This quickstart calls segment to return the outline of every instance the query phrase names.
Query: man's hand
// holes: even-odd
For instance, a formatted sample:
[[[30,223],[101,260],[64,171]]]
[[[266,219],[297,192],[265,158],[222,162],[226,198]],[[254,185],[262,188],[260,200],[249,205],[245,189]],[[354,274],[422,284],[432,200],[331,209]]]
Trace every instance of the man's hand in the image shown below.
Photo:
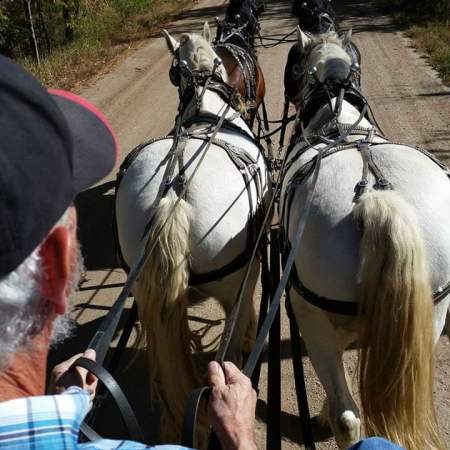
[[[96,377],[85,369],[80,367],[70,368],[79,357],[84,357],[95,361],[96,355],[94,350],[88,349],[82,354],[78,354],[63,362],[55,366],[52,372],[49,390],[51,394],[62,394],[67,389],[72,386],[77,386],[88,392],[92,402],[95,396],[98,381]]]
[[[224,362],[224,371],[217,362],[213,361],[208,365],[208,379],[212,389],[212,393],[210,398],[208,407],[210,419],[213,427],[224,449],[231,450],[253,450],[257,448],[254,439],[254,431],[256,400],[256,393],[253,389],[250,381],[232,362]]]

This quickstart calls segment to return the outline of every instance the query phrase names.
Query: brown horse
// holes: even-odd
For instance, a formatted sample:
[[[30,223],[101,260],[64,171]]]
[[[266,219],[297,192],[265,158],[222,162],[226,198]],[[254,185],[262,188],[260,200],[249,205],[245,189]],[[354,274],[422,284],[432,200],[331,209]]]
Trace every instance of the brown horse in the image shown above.
[[[256,0],[231,0],[226,12],[225,19],[218,22],[217,33],[215,43],[215,50],[221,59],[229,77],[229,84],[239,90],[242,100],[242,115],[251,128],[258,110],[263,101],[266,92],[264,76],[258,62],[254,43],[254,39],[259,30],[258,16],[264,9],[264,2]]]

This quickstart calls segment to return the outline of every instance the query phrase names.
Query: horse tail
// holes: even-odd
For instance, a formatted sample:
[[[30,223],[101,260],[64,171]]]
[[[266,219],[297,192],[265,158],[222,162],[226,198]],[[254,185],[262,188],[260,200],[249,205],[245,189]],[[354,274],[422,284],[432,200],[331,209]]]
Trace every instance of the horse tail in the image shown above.
[[[198,382],[191,354],[191,342],[192,338],[187,319],[189,266],[188,256],[191,215],[191,209],[188,203],[181,199],[178,205],[174,207],[177,200],[172,198],[163,198],[156,210],[146,247],[154,247],[137,281],[135,292],[138,303],[139,316],[142,327],[142,332],[146,339],[149,362],[150,389],[152,398],[156,395],[162,406],[161,431],[163,439],[170,441],[179,440],[179,433],[187,395]]]
[[[364,194],[353,212],[362,228],[359,296],[361,321],[359,370],[361,402],[368,436],[382,436],[402,446],[407,450],[442,449],[443,445],[439,435],[433,399],[434,346],[433,341],[433,305],[429,274],[427,270],[424,243],[419,231],[416,214],[409,204],[393,191],[378,192]]]

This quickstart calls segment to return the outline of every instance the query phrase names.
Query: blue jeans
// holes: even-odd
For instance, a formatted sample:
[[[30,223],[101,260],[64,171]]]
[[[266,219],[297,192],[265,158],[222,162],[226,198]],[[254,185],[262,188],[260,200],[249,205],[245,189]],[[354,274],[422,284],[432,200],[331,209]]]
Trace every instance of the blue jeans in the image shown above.
[[[382,438],[373,437],[372,438],[364,439],[353,446],[348,450],[403,450],[402,448]]]

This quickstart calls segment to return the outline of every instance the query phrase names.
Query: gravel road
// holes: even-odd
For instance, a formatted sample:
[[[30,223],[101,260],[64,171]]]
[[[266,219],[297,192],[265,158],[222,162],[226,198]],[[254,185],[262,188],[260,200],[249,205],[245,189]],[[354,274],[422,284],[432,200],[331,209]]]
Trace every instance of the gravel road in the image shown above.
[[[363,90],[383,130],[392,140],[421,145],[444,159],[450,159],[450,91],[442,84],[424,56],[417,53],[409,41],[388,19],[371,6],[370,1],[341,0],[335,2],[343,28],[353,27],[354,40],[362,54]],[[122,147],[122,159],[136,145],[149,138],[164,135],[173,125],[177,103],[177,92],[168,79],[170,60],[164,41],[156,36],[125,56],[111,71],[80,91],[82,94],[101,108],[113,124]],[[77,201],[80,233],[87,274],[77,299],[75,314],[79,326],[72,338],[51,353],[50,364],[83,350],[98,326],[100,320],[117,296],[125,278],[114,257],[111,226],[114,174],[110,178],[80,195]],[[302,448],[302,438],[298,420],[291,365],[287,321],[283,310],[282,325],[282,423],[283,449]],[[149,442],[156,442],[158,434],[157,419],[158,411],[150,405],[147,399],[145,374],[146,370],[142,356],[138,351],[135,361],[120,377],[142,423],[146,427]],[[266,99],[270,118],[277,119],[281,116],[283,96],[283,71],[289,46],[284,45],[271,49],[261,49],[259,56],[268,88]],[[442,433],[445,441],[450,443],[450,346],[447,337],[441,337],[437,348],[436,400]],[[199,31],[204,20],[212,21],[213,17],[223,15],[226,2],[219,0],[202,0],[167,28],[172,32]],[[295,20],[290,15],[290,1],[274,0],[267,3],[267,11],[262,17],[262,33],[287,33],[296,25]],[[193,327],[207,326],[211,339],[219,327],[215,321],[224,316],[213,302],[191,312]],[[323,399],[323,390],[305,357],[308,391],[313,417],[318,413]],[[105,436],[123,436],[122,426],[113,411],[107,403],[108,419],[102,412],[96,426]],[[265,432],[265,395],[266,368],[264,363],[262,375],[262,386],[258,412],[260,418],[257,428],[258,447],[264,448]],[[336,449],[329,430],[314,426],[316,441],[320,449]],[[354,373],[355,358],[354,350],[345,353],[349,369]],[[131,349],[124,359],[132,354]]]

